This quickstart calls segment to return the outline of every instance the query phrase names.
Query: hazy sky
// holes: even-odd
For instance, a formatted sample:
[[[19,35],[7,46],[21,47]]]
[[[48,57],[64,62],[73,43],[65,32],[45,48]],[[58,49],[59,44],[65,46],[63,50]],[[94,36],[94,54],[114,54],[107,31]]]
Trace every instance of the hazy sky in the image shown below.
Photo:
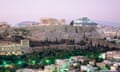
[[[85,16],[90,18],[94,20],[100,20],[116,22],[120,22],[120,0],[0,0],[0,21],[6,21],[10,23],[10,24],[14,24],[18,23],[22,21],[37,21],[39,22],[40,17],[48,17],[59,18],[72,19],[81,17]]]

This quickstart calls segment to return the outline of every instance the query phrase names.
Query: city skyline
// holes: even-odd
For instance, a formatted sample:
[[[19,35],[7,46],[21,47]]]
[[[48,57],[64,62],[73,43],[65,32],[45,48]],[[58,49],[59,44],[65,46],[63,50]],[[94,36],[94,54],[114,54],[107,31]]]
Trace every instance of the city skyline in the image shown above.
[[[120,8],[120,1],[118,0],[86,0],[75,0],[77,1],[71,0],[53,0],[49,0],[51,1],[45,0],[34,0],[36,1],[30,0],[0,0],[0,10],[1,8],[0,17],[0,22],[5,21],[6,21],[10,24],[14,24],[18,23],[22,21],[40,21],[39,19],[42,17],[46,17],[59,18],[57,19],[63,18],[71,20],[71,19],[75,19],[81,17],[88,17],[92,19],[93,20],[102,20],[107,21],[116,22],[120,23],[120,14],[119,16],[120,11],[119,6]]]

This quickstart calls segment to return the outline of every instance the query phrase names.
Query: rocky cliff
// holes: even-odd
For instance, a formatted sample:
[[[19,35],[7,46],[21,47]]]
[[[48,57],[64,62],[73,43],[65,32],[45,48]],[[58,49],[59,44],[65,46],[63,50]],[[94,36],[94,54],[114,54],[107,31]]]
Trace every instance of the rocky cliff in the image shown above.
[[[97,28],[95,27],[88,27],[90,26],[86,27],[80,27],[78,26],[74,27],[76,26],[61,25],[58,25],[54,26],[43,26],[33,27],[29,27],[23,28],[30,31],[30,36],[27,37],[33,40],[40,41],[46,41],[44,40],[53,41],[57,41],[55,40],[60,41],[62,39],[76,40],[74,41],[77,42],[83,39],[83,37],[86,37],[99,38],[101,37],[99,33],[97,32]]]

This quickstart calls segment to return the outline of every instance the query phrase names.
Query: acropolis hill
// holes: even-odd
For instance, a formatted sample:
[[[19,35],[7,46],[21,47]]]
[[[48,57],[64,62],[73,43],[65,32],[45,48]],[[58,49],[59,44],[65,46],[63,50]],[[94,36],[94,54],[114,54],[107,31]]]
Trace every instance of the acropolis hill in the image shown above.
[[[21,36],[34,41],[46,41],[44,40],[53,41],[57,41],[55,40],[59,41],[63,39],[70,40],[75,40],[73,41],[78,42],[82,40],[84,36],[85,37],[95,38],[99,38],[103,37],[99,35],[102,35],[98,33],[100,32],[97,31],[97,24],[93,22],[91,22],[88,18],[85,17],[81,18],[77,20],[73,21],[75,22],[72,21],[70,25],[66,25],[65,22],[65,20],[63,19],[58,20],[53,18],[41,18],[40,20],[40,24],[38,24],[28,23],[27,25],[23,24],[21,24],[26,26],[16,28],[12,28],[8,26],[5,24],[3,24],[3,27],[1,24],[2,31],[4,27],[5,31],[2,32],[4,33],[6,32],[7,34],[5,35],[9,35],[6,37],[16,36],[14,35],[19,36]],[[28,34],[24,35],[25,32],[23,31],[27,31],[26,33]]]
[[[29,39],[30,38],[33,40],[43,41],[45,40],[54,41],[56,40],[61,41],[59,40],[64,39],[75,40],[75,42],[79,41],[84,37],[82,36],[87,36],[95,38],[100,38],[100,34],[98,33],[96,29],[97,29],[97,24],[93,22],[91,22],[88,18],[84,17],[82,18],[81,18],[77,20],[70,22],[73,24],[67,25],[65,24],[65,20],[63,19],[58,20],[53,18],[41,18],[40,20],[40,24],[34,25],[36,24],[29,23],[27,26],[23,27],[25,29],[30,31],[30,35]],[[78,22],[81,21],[81,23]]]
[[[89,48],[93,50],[93,48],[97,48],[103,50],[110,48],[108,49],[120,49],[120,45],[118,44],[111,43],[103,39],[106,37],[105,34],[101,31],[100,27],[97,26],[99,25],[95,23],[90,21],[90,20],[86,18],[82,18],[71,22],[70,25],[68,25],[64,24],[64,20],[56,21],[58,20],[52,19],[42,19],[42,24],[35,24],[35,25],[31,23],[26,26],[20,27],[11,27],[5,24],[1,25],[0,36],[0,43],[3,43],[4,41],[4,45],[10,44],[11,42],[14,43],[19,43],[20,45],[20,41],[25,39],[29,40],[28,43],[29,48],[25,48],[24,47],[23,51],[27,50],[25,51],[38,51],[50,48],[51,49],[75,49],[73,48],[82,49],[87,49]],[[112,36],[116,35],[116,33],[115,32],[107,32],[106,36],[107,35],[108,37],[109,35],[108,33],[112,33],[114,34],[109,36]],[[29,43],[30,40],[30,45]]]

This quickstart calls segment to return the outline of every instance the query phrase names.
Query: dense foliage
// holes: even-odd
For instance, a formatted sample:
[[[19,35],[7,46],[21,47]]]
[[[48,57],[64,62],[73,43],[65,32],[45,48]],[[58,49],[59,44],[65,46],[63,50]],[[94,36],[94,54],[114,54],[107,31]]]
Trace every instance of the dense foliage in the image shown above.
[[[43,51],[39,52],[35,52],[33,53],[20,56],[13,56],[15,55],[9,56],[0,56],[0,65],[3,67],[0,67],[1,68],[0,70],[3,70],[6,72],[7,72],[9,71],[5,71],[4,69],[8,70],[7,69],[11,71],[12,70],[18,69],[26,67],[31,68],[39,68],[37,67],[42,68],[44,68],[44,65],[51,64],[53,64],[55,61],[55,59],[60,59],[71,58],[69,57],[74,56],[83,55],[89,58],[93,58],[98,59],[98,57],[100,53],[99,51],[92,51],[79,49],[69,50],[52,49],[51,49],[46,49]]]

